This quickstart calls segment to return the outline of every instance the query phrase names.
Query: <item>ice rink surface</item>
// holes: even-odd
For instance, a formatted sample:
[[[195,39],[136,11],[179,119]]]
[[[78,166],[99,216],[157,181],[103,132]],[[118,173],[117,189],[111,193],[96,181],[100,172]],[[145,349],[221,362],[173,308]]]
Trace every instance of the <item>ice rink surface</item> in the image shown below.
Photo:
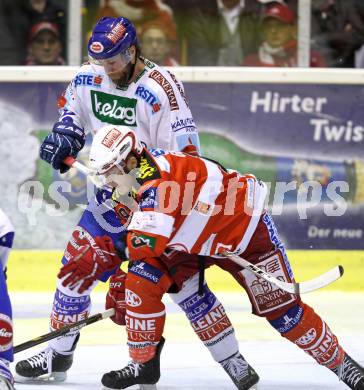
[[[279,336],[275,330],[263,319],[253,316],[250,312],[250,305],[247,297],[244,292],[240,293],[220,293],[216,294],[224,305],[235,328],[240,345],[240,351],[260,375],[258,390],[330,390],[348,389],[345,385],[339,382],[336,376],[328,370],[318,365],[308,356],[293,345]],[[164,299],[167,309],[167,316],[165,332],[166,343],[161,357],[162,376],[157,386],[158,390],[188,390],[207,389],[226,390],[235,388],[227,375],[219,365],[215,363],[209,353],[195,335],[180,309],[168,298]],[[122,368],[129,360],[125,343],[125,330],[108,320],[104,320],[83,329],[72,367],[69,371],[67,381],[62,383],[17,384],[16,389],[42,390],[103,389],[100,381],[102,374],[111,370]],[[363,365],[364,361],[364,293],[327,292],[323,291],[309,294],[303,297],[326,321],[337,335],[347,352]],[[12,293],[14,320],[15,345],[48,332],[48,317],[52,301],[52,294],[38,293]],[[103,311],[104,294],[93,294],[94,306],[91,314]],[[39,346],[15,355],[15,362],[38,352]]]

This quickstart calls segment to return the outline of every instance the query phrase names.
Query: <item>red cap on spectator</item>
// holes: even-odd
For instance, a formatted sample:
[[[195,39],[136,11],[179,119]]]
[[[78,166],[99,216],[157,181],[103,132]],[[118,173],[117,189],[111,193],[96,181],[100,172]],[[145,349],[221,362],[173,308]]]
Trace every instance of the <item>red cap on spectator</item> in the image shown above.
[[[263,14],[262,16],[263,20],[267,18],[274,18],[279,20],[285,23],[293,24],[295,22],[296,18],[296,17],[293,11],[286,5],[279,3],[275,3],[273,4],[267,5],[264,9]]]
[[[58,27],[56,24],[48,22],[40,22],[34,25],[33,25],[30,31],[29,37],[29,41],[32,41],[40,32],[45,31],[50,31],[56,35],[58,37],[60,37],[60,32]]]

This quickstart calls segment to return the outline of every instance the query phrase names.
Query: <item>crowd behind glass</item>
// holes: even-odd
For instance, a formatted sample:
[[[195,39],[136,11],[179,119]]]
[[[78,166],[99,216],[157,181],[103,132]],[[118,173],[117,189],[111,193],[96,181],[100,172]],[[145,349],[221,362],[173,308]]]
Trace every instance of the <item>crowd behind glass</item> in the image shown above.
[[[83,57],[87,61],[86,44],[93,25],[101,16],[124,16],[130,19],[136,26],[143,55],[156,63],[167,66],[187,65],[192,66],[238,66],[293,67],[298,66],[297,56],[298,36],[297,16],[299,0],[274,1],[260,0],[84,0],[82,10],[82,37]],[[0,0],[0,65],[67,65],[67,24],[69,8],[69,2],[62,0]],[[364,67],[364,0],[314,0],[311,7],[310,24],[311,38],[309,67],[341,67],[345,68]]]

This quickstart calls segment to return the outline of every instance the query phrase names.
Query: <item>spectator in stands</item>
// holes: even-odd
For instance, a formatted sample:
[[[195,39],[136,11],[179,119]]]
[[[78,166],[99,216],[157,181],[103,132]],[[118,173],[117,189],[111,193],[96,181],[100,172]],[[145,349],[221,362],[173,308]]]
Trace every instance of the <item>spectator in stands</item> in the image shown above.
[[[316,0],[312,2],[312,12],[311,35],[313,48],[317,48],[325,57],[329,67],[354,67],[355,63],[355,53],[364,43],[364,8],[361,1],[355,0]]]
[[[145,57],[150,60],[160,65],[165,66],[177,66],[179,65],[176,59],[172,55],[172,44],[173,42],[170,38],[170,34],[168,30],[168,26],[166,26],[158,22],[149,22],[144,25],[139,35],[142,52]]]
[[[66,61],[61,57],[62,49],[62,44],[60,38],[60,32],[58,27],[56,24],[47,22],[41,22],[36,24],[31,28],[29,38],[29,55],[26,62],[26,65],[64,65]]]
[[[30,21],[31,26],[35,25],[36,23],[44,21],[56,24],[59,30],[59,38],[61,41],[63,52],[62,54],[65,55],[66,41],[66,14],[64,9],[54,0],[28,0],[29,4],[28,9],[28,13]]]
[[[138,35],[139,35],[144,24],[151,22],[157,22],[166,25],[169,31],[171,40],[176,40],[176,27],[173,18],[172,10],[160,0],[102,0],[98,17],[108,16],[117,17],[122,16],[131,20],[136,27]]]
[[[0,0],[0,50],[1,54],[0,59],[0,65],[19,65],[25,62],[26,51],[26,39],[29,26],[28,21],[24,13],[20,3],[15,0]]]
[[[285,3],[277,2],[271,2],[265,6],[262,12],[260,34],[261,32],[262,41],[257,53],[247,56],[242,64],[245,66],[287,67],[297,67],[297,21],[296,15]],[[325,60],[319,53],[311,52],[310,63],[310,67],[322,67],[326,66]]]
[[[0,65],[20,65],[25,63],[27,55],[28,45],[28,37],[31,26],[42,21],[46,21],[57,24],[59,26],[62,43],[64,48],[65,40],[65,31],[66,15],[64,10],[57,0],[0,0],[0,50],[2,54],[0,60]]]
[[[232,66],[241,65],[244,59],[248,54],[256,51],[259,43],[258,27],[259,21],[259,12],[260,4],[255,0],[200,0],[191,10],[187,28],[188,48],[188,65],[217,65]]]

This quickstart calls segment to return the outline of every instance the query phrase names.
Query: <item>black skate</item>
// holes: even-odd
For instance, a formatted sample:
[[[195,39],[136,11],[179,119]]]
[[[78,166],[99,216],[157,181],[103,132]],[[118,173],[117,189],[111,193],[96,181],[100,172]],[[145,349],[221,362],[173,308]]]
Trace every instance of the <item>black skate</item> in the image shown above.
[[[48,346],[47,348],[36,355],[21,361],[16,364],[15,370],[17,374],[16,378],[17,382],[44,380],[52,380],[56,382],[61,382],[65,380],[67,376],[66,372],[71,366],[73,362],[73,354],[63,355],[58,353]]]
[[[238,351],[236,354],[225,360],[220,363],[223,367],[234,383],[239,390],[246,390],[251,389],[254,385],[258,383],[259,377],[255,371],[245,360],[241,354]]]
[[[109,389],[124,389],[133,385],[140,384],[156,384],[160,377],[160,355],[166,339],[162,338],[157,347],[156,354],[153,359],[143,364],[137,363],[132,361],[126,366],[120,370],[111,372],[104,374],[101,381],[104,386]]]
[[[80,335],[78,334],[69,353],[64,354],[59,353],[50,347],[27,359],[18,362],[15,367],[16,374],[16,382],[35,382],[49,380],[56,382],[61,382],[67,379],[67,370],[72,366],[73,360],[73,352],[77,345]]]
[[[339,380],[343,381],[350,389],[355,390],[364,390],[364,369],[348,355],[345,353],[344,359],[341,365],[332,371],[339,377]]]

